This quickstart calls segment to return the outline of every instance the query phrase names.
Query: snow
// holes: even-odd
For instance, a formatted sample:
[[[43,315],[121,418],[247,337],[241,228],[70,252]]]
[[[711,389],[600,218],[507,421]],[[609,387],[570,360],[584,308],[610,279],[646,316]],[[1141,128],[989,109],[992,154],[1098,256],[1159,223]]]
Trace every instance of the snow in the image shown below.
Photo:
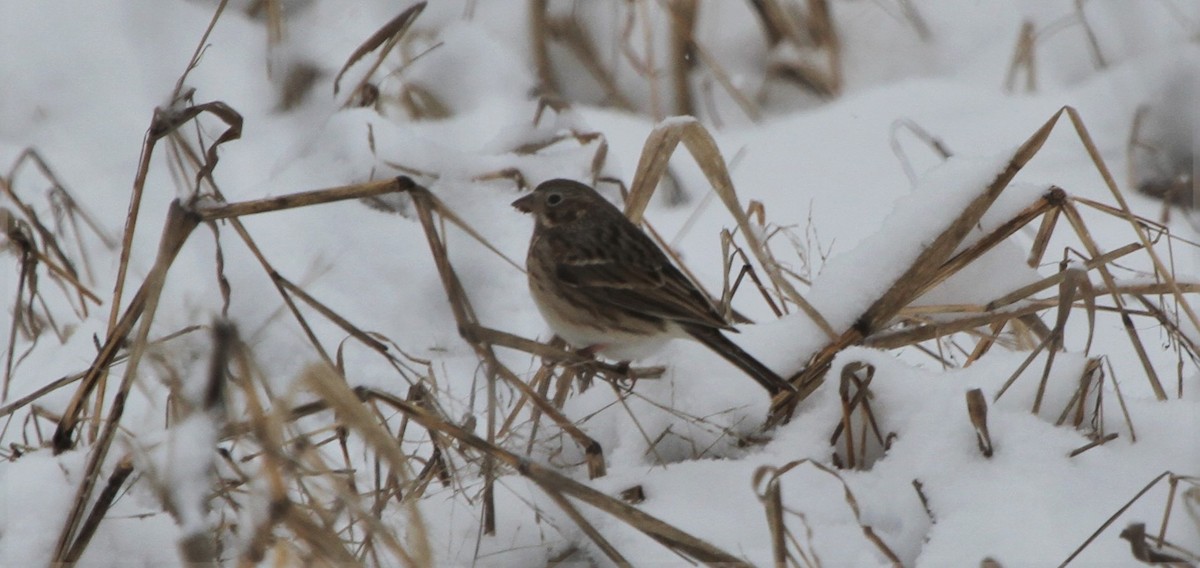
[[[867,525],[905,566],[972,566],[989,556],[1005,566],[1058,565],[1158,475],[1200,476],[1200,372],[1157,321],[1140,317],[1134,324],[1170,397],[1156,400],[1119,318],[1102,312],[1086,355],[1087,317],[1076,309],[1048,376],[1041,409],[1031,413],[1048,355],[1043,351],[999,394],[1030,354],[1004,341],[966,365],[975,338],[928,346],[946,359],[945,365],[916,349],[885,351],[853,346],[838,354],[825,383],[801,403],[791,422],[761,432],[771,401],[754,383],[697,342],[673,341],[637,365],[664,365],[663,377],[638,380],[627,393],[598,380],[566,398],[562,412],[603,448],[608,475],[587,480],[582,449],[543,418],[532,444],[528,404],[503,446],[613,497],[639,484],[647,499],[636,507],[756,566],[773,563],[766,511],[754,482],[756,471],[798,464],[779,476],[787,529],[822,566],[889,566],[862,528]],[[1083,2],[1105,65],[1097,66],[1073,1],[912,2],[930,31],[925,39],[896,3],[831,1],[841,47],[843,94],[826,101],[768,76],[762,62],[812,56],[767,44],[749,3],[700,1],[697,39],[763,115],[754,122],[700,63],[694,68],[699,118],[722,150],[741,204],[761,203],[768,224],[755,227],[785,268],[812,280],[799,290],[837,332],[847,329],[1006,166],[1019,146],[1065,104],[1077,109],[1135,213],[1158,220],[1162,203],[1134,192],[1126,146],[1138,106],[1153,104],[1144,135],[1196,150],[1200,11],[1193,2]],[[674,116],[667,77],[653,90],[638,66],[666,55],[667,15],[657,2],[551,3],[550,16],[582,23],[631,108],[615,107],[572,52],[555,43],[549,53],[570,110],[538,109],[527,2],[432,1],[379,73],[379,108],[343,106],[375,54],[351,67],[335,96],[331,81],[352,51],[404,7],[380,0],[355,2],[283,1],[287,17],[284,41],[270,46],[265,25],[237,1],[224,12],[187,80],[197,103],[223,100],[246,118],[242,139],[222,145],[214,179],[231,203],[410,174],[506,258],[447,222],[443,238],[481,325],[539,341],[551,338],[527,291],[522,265],[532,222],[508,203],[548,178],[618,180],[629,188],[649,133],[693,119]],[[60,6],[0,0],[0,177],[51,226],[55,218],[46,191],[53,184],[28,162],[10,179],[13,160],[32,147],[110,239],[121,235],[146,130],[157,106],[165,106],[217,4],[209,0],[117,1]],[[348,381],[404,397],[419,374],[433,373],[439,409],[485,434],[486,369],[460,334],[411,200],[389,195],[397,215],[345,201],[244,217],[241,222],[273,269],[357,327],[382,339],[416,371],[403,373],[302,303],[316,340],[345,368]],[[84,566],[174,564],[183,537],[218,530],[226,564],[250,547],[252,529],[270,521],[276,496],[253,446],[222,440],[220,417],[200,411],[177,417],[178,405],[202,396],[211,346],[206,329],[154,346],[145,357],[98,487],[124,455],[136,468],[81,559]],[[150,337],[213,322],[224,306],[218,289],[217,240],[232,293],[229,309],[274,411],[313,401],[294,379],[320,359],[268,276],[229,223],[198,227],[172,265]],[[536,566],[572,551],[569,560],[610,565],[603,553],[537,484],[508,469],[497,481],[497,534],[483,535],[478,464],[448,447],[454,484],[432,483],[418,503],[437,566]],[[90,444],[53,456],[47,440],[75,385],[48,394],[5,418],[0,467],[0,565],[47,563],[85,471]],[[82,282],[106,302],[80,316],[79,301],[40,270],[38,310],[74,330],[61,341],[48,330],[34,342],[20,331],[7,405],[57,379],[86,370],[105,336],[120,252],[83,228],[80,235],[93,271]],[[681,144],[668,170],[683,199],[652,198],[644,217],[711,293],[722,288],[721,230],[737,226]],[[1081,247],[1063,217],[1040,267],[1025,264],[1040,219],[915,301],[913,306],[980,305],[1056,272]],[[1057,186],[1070,194],[1111,204],[1111,196],[1066,117],[960,246],[967,247]],[[798,373],[829,337],[795,306],[779,318],[747,279],[732,304],[751,319],[733,339],[774,369]],[[122,305],[150,271],[169,201],[195,190],[163,141],[150,165]],[[874,368],[869,405],[890,446],[869,442],[860,468],[845,468],[844,438],[829,443],[842,418],[838,373],[851,362]],[[1156,536],[1170,495],[1163,479],[1077,556],[1074,566],[1136,565],[1120,529],[1140,521]],[[613,516],[573,500],[587,520],[635,565],[680,565],[684,559]],[[1106,356],[1105,377],[1086,402],[1104,410],[1094,423],[1057,425],[1091,357]],[[1194,483],[1184,480],[1175,497],[1166,540],[1200,555]],[[1036,90],[1005,88],[1007,70],[1024,21],[1038,29]],[[303,62],[321,70],[314,90],[293,110],[278,107],[283,74]],[[1103,251],[1136,241],[1127,221],[1079,207]],[[986,396],[994,456],[981,455],[963,397],[977,387]],[[16,249],[0,236],[0,301],[10,318],[18,289]],[[415,119],[394,94],[414,86],[437,99],[449,116]],[[1169,258],[1182,284],[1196,281],[1198,249],[1177,241]],[[360,492],[372,488],[369,448],[351,435],[348,444]],[[542,362],[523,352],[498,347],[499,360],[528,381]],[[1120,283],[1153,283],[1145,254],[1121,259]],[[214,476],[235,477],[217,446],[250,478],[228,498],[214,497]],[[394,499],[380,518],[403,543],[413,524]],[[909,120],[942,141],[954,155],[945,161],[898,123]],[[225,126],[205,115],[180,134],[210,144]],[[1177,236],[1196,241],[1199,223],[1174,209],[1169,226]],[[321,431],[310,442],[331,435],[329,412],[297,425]],[[501,383],[498,404],[502,420],[521,397]],[[403,449],[427,456],[428,444],[411,425]],[[230,388],[230,419],[246,420],[246,402]],[[329,464],[342,464],[342,449],[332,442],[317,449]],[[1095,433],[1117,433],[1117,438],[1073,456]],[[600,181],[598,191],[619,203],[617,183]],[[272,549],[264,563],[296,558]],[[79,256],[73,236],[62,240],[72,258]],[[0,327],[0,345],[10,341],[8,319]],[[311,486],[336,495],[328,479]],[[1133,163],[1142,173],[1162,163]],[[0,208],[18,211],[0,192]]]

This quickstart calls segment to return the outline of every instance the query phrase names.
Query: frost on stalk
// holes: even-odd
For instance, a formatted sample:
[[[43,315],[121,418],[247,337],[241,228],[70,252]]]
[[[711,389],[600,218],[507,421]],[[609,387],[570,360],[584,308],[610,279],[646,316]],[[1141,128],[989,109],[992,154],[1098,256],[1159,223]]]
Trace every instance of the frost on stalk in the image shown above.
[[[145,471],[164,508],[174,520],[179,530],[178,544],[181,558],[189,562],[213,561],[217,555],[208,517],[209,513],[208,498],[212,490],[215,448],[221,420],[220,412],[196,410],[193,414],[174,425],[165,434],[165,440],[156,447],[145,449],[137,469]]]
[[[164,489],[175,510],[175,514],[185,541],[203,534],[207,527],[205,520],[208,510],[206,497],[210,491],[213,451],[216,442],[217,424],[212,413],[197,413],[176,426],[170,431],[165,454],[166,462],[162,466]]]
[[[219,557],[210,529],[208,499],[211,493],[215,466],[214,459],[217,440],[225,419],[223,388],[230,351],[236,339],[236,330],[227,322],[216,322],[213,327],[213,349],[204,389],[178,389],[176,395],[186,403],[182,406],[192,409],[191,413],[167,431],[165,441],[153,455],[149,456],[147,470],[154,481],[162,502],[175,521],[180,531],[178,543],[181,556],[186,562],[210,562]]]

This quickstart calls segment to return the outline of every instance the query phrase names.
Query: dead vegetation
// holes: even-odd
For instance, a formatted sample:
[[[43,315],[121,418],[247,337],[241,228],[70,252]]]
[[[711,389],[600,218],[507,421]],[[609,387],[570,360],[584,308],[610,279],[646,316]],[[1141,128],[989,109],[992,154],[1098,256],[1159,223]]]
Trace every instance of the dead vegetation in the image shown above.
[[[623,381],[655,378],[663,369],[632,369],[580,356],[557,342],[544,343],[481,325],[445,244],[447,223],[493,248],[436,195],[408,176],[240,202],[226,202],[212,174],[218,167],[218,147],[241,136],[242,116],[221,101],[196,103],[181,76],[173,106],[157,110],[147,133],[120,240],[105,234],[109,221],[92,219],[54,175],[50,160],[29,150],[0,179],[0,241],[18,284],[4,359],[3,416],[21,431],[4,455],[13,461],[30,452],[84,452],[87,458],[73,505],[58,537],[54,560],[69,566],[80,559],[113,505],[134,483],[147,486],[181,527],[195,511],[218,511],[218,523],[196,527],[179,545],[185,562],[369,565],[433,566],[430,530],[417,504],[438,488],[462,494],[477,508],[483,534],[496,532],[495,485],[500,476],[518,475],[532,482],[610,561],[623,566],[631,560],[579,510],[581,504],[617,519],[687,560],[714,565],[746,565],[746,561],[637,508],[637,487],[623,499],[600,491],[532,458],[536,445],[559,439],[584,458],[576,466],[591,479],[606,475],[604,448],[562,410],[567,397],[598,377],[622,398],[636,396]],[[856,361],[834,369],[833,360],[850,346],[922,350],[948,366],[968,366],[999,345],[1027,345],[1030,355],[1007,383],[1017,382],[1026,366],[1043,361],[1038,397],[1030,410],[1081,431],[1091,441],[1070,456],[1136,432],[1105,354],[1084,349],[1089,361],[1067,406],[1044,409],[1042,395],[1072,318],[1087,318],[1088,343],[1101,317],[1118,319],[1151,390],[1161,400],[1183,396],[1184,374],[1194,370],[1198,356],[1191,332],[1200,326],[1191,304],[1200,283],[1176,278],[1170,259],[1182,242],[1163,225],[1132,213],[1076,110],[1066,106],[1029,137],[995,179],[979,194],[847,329],[834,328],[806,298],[807,282],[778,259],[771,246],[790,214],[742,205],[714,139],[698,120],[664,121],[648,138],[626,195],[625,212],[668,251],[672,250],[643,215],[653,193],[669,179],[668,164],[681,143],[699,166],[736,227],[722,239],[729,275],[718,297],[724,307],[740,291],[762,299],[776,315],[805,318],[828,339],[791,378],[800,392],[777,397],[759,435],[738,440],[744,445],[761,443],[826,381],[836,382],[843,416],[832,428],[836,467],[805,460],[760,469],[753,481],[771,528],[775,565],[818,565],[802,518],[783,506],[781,479],[798,468],[812,468],[841,482],[847,505],[880,555],[899,566],[899,558],[860,516],[856,498],[838,470],[866,468],[900,433],[875,416],[872,365]],[[487,382],[485,415],[454,418],[444,409],[438,367],[348,320],[273,266],[240,218],[352,199],[367,200],[402,194],[420,226],[462,339],[473,348]],[[252,350],[222,318],[171,331],[152,330],[165,280],[180,249],[202,224],[218,235],[219,249],[238,246],[250,251],[308,341],[311,364],[296,382],[310,395],[304,404],[273,391]],[[621,52],[650,84],[650,110],[625,95],[583,24],[552,9],[552,1],[530,1],[535,64],[543,89],[540,113],[568,110],[550,49],[564,49],[599,84],[607,104],[662,115],[669,99],[671,113],[694,114],[706,91],[695,88],[695,68],[703,65],[750,118],[762,115],[755,95],[740,92],[692,35],[698,4],[693,0],[668,1],[671,65],[663,78],[632,46]],[[153,470],[135,431],[122,431],[124,408],[149,360],[168,367],[171,343],[200,334],[212,337],[203,398],[188,395],[178,383],[143,387],[169,389],[168,437],[192,419],[207,425],[215,442],[202,463],[210,491],[199,500],[180,493],[166,472]],[[841,87],[839,40],[824,0],[800,2],[750,1],[770,46],[788,44],[767,75],[823,97],[836,97]],[[1039,199],[983,237],[969,235],[998,197],[1061,124],[1068,123],[1111,192],[1110,204],[1073,196],[1070,188],[1048,187]],[[915,306],[916,300],[1025,227],[1037,227],[1028,266],[1054,266],[1052,243],[1063,253],[1056,273],[980,306]],[[428,92],[391,92],[374,83],[377,71],[392,63],[425,4],[407,9],[361,44],[332,82],[336,90],[347,70],[369,67],[342,95],[350,106],[374,106],[387,99],[403,101],[414,119],[440,117],[447,109]],[[63,341],[101,305],[111,310],[93,363],[18,400],[8,401],[8,385],[25,355],[43,342]],[[147,172],[164,148],[188,195],[163,212],[158,256],[140,283],[127,273],[137,220],[156,216],[140,212]],[[1171,491],[1156,535],[1135,522],[1123,533],[1138,560],[1195,559],[1200,552],[1184,550],[1163,538],[1178,501],[1191,511],[1199,501],[1196,478],[1165,471],[1129,502],[1165,480]],[[390,391],[359,387],[343,356],[346,341],[363,346],[388,365],[406,387]],[[120,251],[120,273],[112,291],[98,291],[84,241]],[[533,153],[560,141],[595,147],[593,183],[621,183],[602,176],[608,144],[596,133],[576,132],[523,151]],[[983,393],[972,390],[965,402],[979,449],[988,458],[994,450]],[[1127,244],[1103,250],[1087,226],[1089,216],[1110,216],[1128,223]],[[1147,328],[1164,337],[1179,361],[1174,377],[1164,377],[1147,357]],[[497,348],[523,351],[544,362],[528,380],[496,357]],[[345,343],[330,346],[312,331],[314,316],[343,330]],[[43,397],[63,389],[74,393],[60,415],[39,405]],[[619,41],[629,47],[644,39],[633,35],[645,3],[637,3]],[[227,308],[232,292],[219,267],[214,289]],[[489,176],[526,187],[522,171],[511,168]],[[1108,431],[1104,414],[1124,415],[1125,430]],[[278,27],[282,12],[268,0],[266,15]],[[915,30],[924,30],[918,13],[902,1]],[[28,197],[39,187],[48,187],[44,203]],[[924,136],[944,158],[951,153],[929,135]],[[1137,256],[1150,272],[1125,268]],[[1079,550],[1125,512],[1122,507]],[[956,361],[938,355],[946,350],[964,355]]]

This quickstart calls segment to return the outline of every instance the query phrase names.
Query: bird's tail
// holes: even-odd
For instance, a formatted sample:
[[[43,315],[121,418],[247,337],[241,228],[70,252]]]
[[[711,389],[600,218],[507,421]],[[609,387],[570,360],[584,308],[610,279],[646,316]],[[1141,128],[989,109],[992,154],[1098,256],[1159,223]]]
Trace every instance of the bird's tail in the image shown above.
[[[683,326],[689,335],[711,349],[725,359],[735,365],[767,390],[773,396],[783,391],[796,392],[795,387],[730,340],[720,331],[714,328],[699,326]]]

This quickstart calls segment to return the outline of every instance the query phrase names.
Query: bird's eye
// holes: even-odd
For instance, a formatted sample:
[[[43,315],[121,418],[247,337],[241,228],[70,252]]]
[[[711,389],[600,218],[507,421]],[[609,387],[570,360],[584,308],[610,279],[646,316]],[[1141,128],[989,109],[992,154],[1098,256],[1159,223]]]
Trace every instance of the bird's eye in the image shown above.
[[[562,195],[558,193],[550,193],[546,199],[546,203],[551,206],[555,206],[561,203],[563,199]]]

